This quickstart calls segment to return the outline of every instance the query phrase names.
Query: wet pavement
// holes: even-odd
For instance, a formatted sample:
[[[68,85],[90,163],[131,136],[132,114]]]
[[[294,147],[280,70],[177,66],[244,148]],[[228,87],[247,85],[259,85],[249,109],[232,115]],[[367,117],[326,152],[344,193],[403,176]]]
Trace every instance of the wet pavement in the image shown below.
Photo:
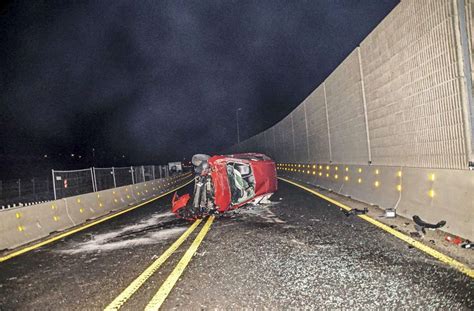
[[[197,310],[206,309],[436,309],[465,310],[474,309],[474,281],[467,276],[445,265],[357,217],[347,217],[335,206],[293,186],[280,181],[280,190],[272,198],[273,204],[245,209],[217,218],[188,267],[164,304],[163,309]],[[0,310],[61,310],[101,310],[109,303],[179,237],[189,224],[170,215],[169,196],[37,250],[12,259],[0,264]],[[173,256],[145,284],[124,306],[125,310],[143,309],[193,240],[199,227]]]

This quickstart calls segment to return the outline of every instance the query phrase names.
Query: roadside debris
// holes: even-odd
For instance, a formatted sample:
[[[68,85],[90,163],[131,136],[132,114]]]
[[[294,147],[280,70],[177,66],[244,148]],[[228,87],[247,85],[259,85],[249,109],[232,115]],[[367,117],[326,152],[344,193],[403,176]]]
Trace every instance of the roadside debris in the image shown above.
[[[341,210],[346,216],[347,217],[352,216],[350,215],[354,215],[367,214],[368,212],[368,208],[360,209],[354,208],[348,211],[341,209]]]
[[[413,219],[415,223],[415,228],[419,233],[420,231],[424,234],[426,234],[426,230],[424,229],[437,229],[443,227],[446,223],[447,222],[443,220],[438,222],[437,224],[431,224],[424,221],[418,216],[414,214]]]
[[[473,243],[467,242],[469,243],[465,243],[461,245],[462,248],[469,249],[474,249],[474,243]]]
[[[388,218],[395,218],[396,216],[396,210],[392,208],[387,208],[389,209],[385,209],[385,217]]]
[[[410,232],[410,236],[413,238],[421,238],[421,234],[419,232],[415,231],[416,232]]]
[[[462,243],[462,239],[461,238],[457,236],[453,237],[449,236],[447,236],[446,235],[445,240],[456,245],[460,245]]]

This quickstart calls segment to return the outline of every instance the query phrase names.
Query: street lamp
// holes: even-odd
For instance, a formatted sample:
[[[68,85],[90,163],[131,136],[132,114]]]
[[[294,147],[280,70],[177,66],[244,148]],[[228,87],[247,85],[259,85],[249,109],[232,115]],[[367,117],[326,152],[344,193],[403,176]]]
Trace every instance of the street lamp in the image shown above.
[[[237,131],[237,140],[239,144],[240,142],[240,138],[239,123],[239,114],[237,113],[243,109],[241,108],[237,108],[236,111],[236,115]]]

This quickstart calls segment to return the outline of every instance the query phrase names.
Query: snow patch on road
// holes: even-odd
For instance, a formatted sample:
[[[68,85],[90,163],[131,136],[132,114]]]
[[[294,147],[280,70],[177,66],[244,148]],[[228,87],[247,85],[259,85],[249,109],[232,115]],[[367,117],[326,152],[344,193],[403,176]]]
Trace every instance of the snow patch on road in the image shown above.
[[[151,217],[136,224],[130,225],[111,232],[101,234],[93,235],[89,241],[80,243],[76,243],[69,249],[58,251],[61,253],[71,255],[86,252],[91,252],[110,251],[124,248],[128,248],[137,246],[155,244],[169,239],[181,233],[186,230],[186,227],[167,228],[167,229],[160,228],[155,231],[146,232],[138,237],[136,235],[149,228],[174,218],[174,214],[170,212],[165,213],[155,214],[151,216]]]

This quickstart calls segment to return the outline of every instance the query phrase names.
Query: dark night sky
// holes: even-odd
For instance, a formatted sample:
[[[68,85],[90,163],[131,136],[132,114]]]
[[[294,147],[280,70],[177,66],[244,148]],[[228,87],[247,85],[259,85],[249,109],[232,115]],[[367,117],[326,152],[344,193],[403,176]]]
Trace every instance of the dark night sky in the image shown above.
[[[88,167],[92,160],[92,148],[96,148],[95,165],[158,164],[200,152],[209,153],[217,152],[236,142],[235,109],[240,106],[241,138],[245,139],[273,125],[297,106],[360,42],[390,11],[399,2],[395,0],[247,1],[35,1],[13,1],[0,8],[0,152],[2,163],[2,175],[10,176],[34,164],[37,169],[56,168]],[[71,159],[70,153],[82,155],[82,159]]]

